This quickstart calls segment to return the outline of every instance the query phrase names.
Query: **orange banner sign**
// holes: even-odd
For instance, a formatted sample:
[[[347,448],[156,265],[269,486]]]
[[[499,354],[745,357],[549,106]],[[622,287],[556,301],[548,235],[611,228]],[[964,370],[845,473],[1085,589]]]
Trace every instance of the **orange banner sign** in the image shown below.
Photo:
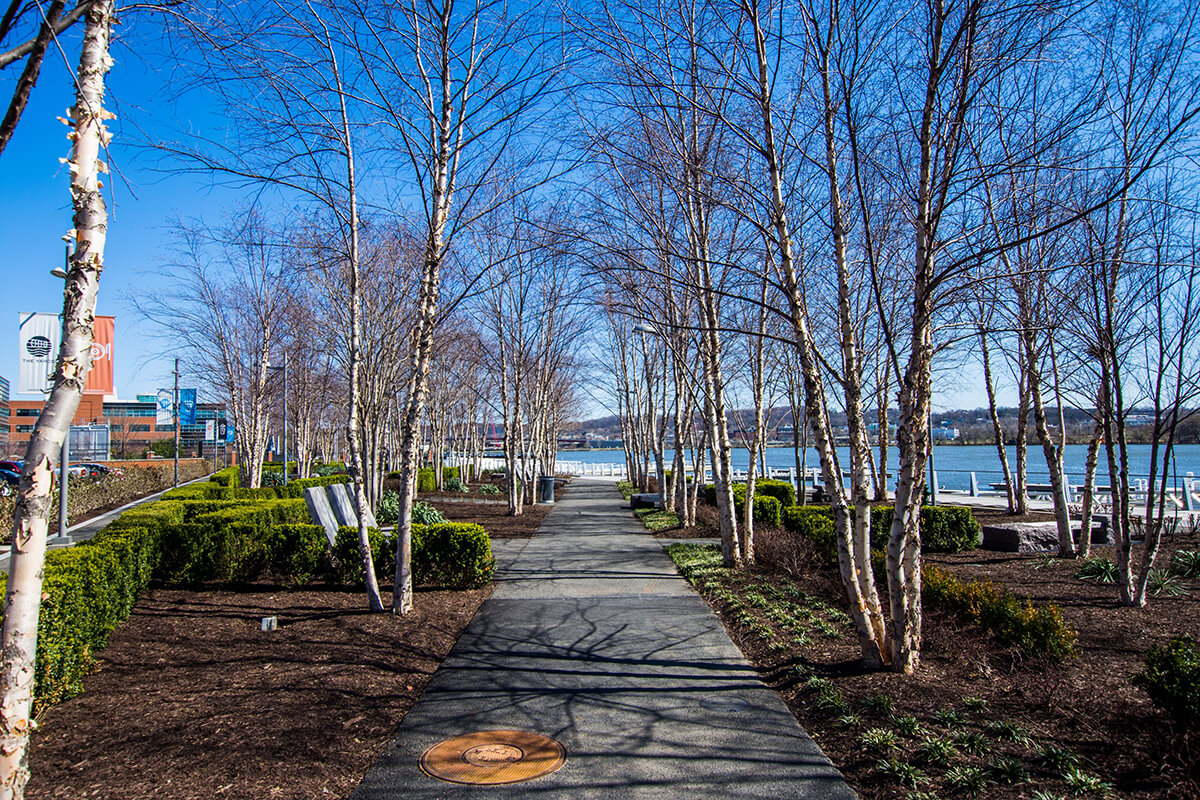
[[[114,360],[115,316],[95,316],[94,321],[94,339],[91,349],[92,366],[85,385],[85,393],[114,394]]]

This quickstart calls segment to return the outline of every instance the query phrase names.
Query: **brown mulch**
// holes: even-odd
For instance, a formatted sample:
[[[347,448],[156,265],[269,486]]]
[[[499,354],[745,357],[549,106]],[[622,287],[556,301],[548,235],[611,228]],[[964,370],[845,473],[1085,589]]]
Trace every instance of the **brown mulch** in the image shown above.
[[[363,593],[316,589],[290,591],[266,586],[232,590],[192,591],[158,588],[147,591],[98,657],[96,671],[85,679],[85,693],[44,711],[31,749],[29,798],[74,798],[186,800],[347,797],[382,751],[492,587],[471,591],[419,591],[413,612],[403,617],[366,612]],[[520,517],[507,517],[505,506],[446,503],[441,508],[451,520],[483,524],[493,538],[529,537],[551,507],[532,506]],[[263,616],[277,616],[279,629],[267,634],[260,630]]]
[[[158,589],[145,593],[129,620],[117,629],[82,694],[45,712],[31,754],[30,798],[158,798],[189,799],[346,797],[380,753],[491,588],[472,591],[419,592],[411,615],[369,614],[362,594],[338,591],[189,591]],[[274,633],[260,632],[261,617],[277,616],[279,627]]]
[[[1034,790],[1050,790],[1050,797],[1069,796],[1069,789],[1056,772],[1036,765],[1035,756],[1042,745],[1066,746],[1082,758],[1081,769],[1113,784],[1116,797],[1140,800],[1200,798],[1200,737],[1174,725],[1128,678],[1142,668],[1145,652],[1179,633],[1200,633],[1200,582],[1183,597],[1151,597],[1147,608],[1135,609],[1120,606],[1115,587],[1075,579],[1080,562],[978,550],[961,554],[927,556],[927,562],[945,567],[963,579],[987,578],[1037,602],[1054,602],[1078,634],[1082,656],[1059,664],[1023,658],[1020,653],[995,644],[985,632],[926,608],[921,666],[914,676],[863,670],[854,634],[831,640],[816,636],[804,651],[772,651],[764,638],[741,626],[713,597],[708,600],[721,616],[730,635],[865,800],[900,800],[913,791],[881,776],[876,768],[883,754],[865,752],[861,736],[869,728],[890,726],[897,715],[915,716],[932,737],[947,738],[965,729],[988,737],[987,723],[998,720],[1018,723],[1034,740],[1030,746],[989,738],[986,756],[959,755],[956,764],[984,767],[1005,755],[1023,759],[1032,782],[989,785],[980,796],[993,800],[1030,799]],[[844,609],[846,601],[836,570],[820,566],[806,553],[790,558],[791,573],[804,591],[822,598],[834,608]],[[855,725],[815,706],[814,697],[793,668],[800,662],[814,675],[831,679],[860,719]],[[918,765],[932,781],[919,787],[941,797],[957,796],[942,780],[946,770],[922,765],[914,754],[920,738],[902,739],[894,757]],[[767,540],[758,545],[760,567],[749,575],[770,580],[779,573],[760,563],[778,556],[780,531],[768,531]],[[1165,545],[1156,563],[1166,566],[1174,549],[1199,549],[1200,540],[1181,536]],[[951,708],[964,712],[965,723],[946,726],[932,719],[939,710]],[[888,694],[895,705],[891,715],[869,710],[868,697]],[[965,697],[983,698],[988,706],[980,712],[963,711]],[[1112,547],[1099,547],[1092,554],[1112,558]]]
[[[509,516],[507,503],[491,504],[481,504],[461,502],[439,502],[436,497],[427,501],[450,520],[454,522],[472,523],[482,525],[492,539],[506,539],[529,538],[554,506],[544,504],[526,505],[521,516]]]

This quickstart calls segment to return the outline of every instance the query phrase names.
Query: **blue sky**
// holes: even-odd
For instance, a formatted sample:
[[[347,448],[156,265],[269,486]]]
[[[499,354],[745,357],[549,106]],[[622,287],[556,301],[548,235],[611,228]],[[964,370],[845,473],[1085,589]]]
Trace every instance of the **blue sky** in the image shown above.
[[[108,160],[112,166],[109,234],[97,312],[116,316],[115,390],[123,400],[170,385],[171,347],[148,322],[138,319],[130,299],[134,295],[150,299],[165,286],[159,275],[171,241],[169,222],[177,217],[216,217],[221,208],[237,203],[238,192],[212,187],[208,178],[195,175],[169,175],[154,171],[142,131],[165,136],[169,130],[204,127],[206,113],[202,92],[189,92],[184,105],[167,98],[163,73],[150,65],[172,63],[162,41],[141,41],[137,55],[118,43],[108,80],[109,106],[119,117],[109,124],[114,134]],[[63,234],[72,224],[66,171],[58,159],[70,155],[65,127],[57,120],[74,101],[73,86],[64,58],[75,63],[79,30],[63,38],[63,53],[49,52],[39,82],[15,136],[0,158],[0,268],[5,290],[0,295],[0,323],[8,326],[7,346],[0,347],[0,373],[16,387],[18,312],[61,310],[61,281],[48,273],[63,262]],[[975,376],[957,376],[941,379],[934,400],[935,409],[974,407],[987,402]],[[6,99],[16,73],[10,69],[0,84]],[[135,36],[132,25],[117,28],[118,35]],[[1002,392],[1002,402],[1011,402],[1010,392]]]
[[[148,323],[138,320],[129,299],[134,294],[151,297],[163,286],[157,275],[170,240],[168,223],[172,218],[209,215],[225,193],[208,189],[206,178],[186,175],[164,176],[151,170],[137,127],[152,130],[156,120],[168,120],[173,127],[203,108],[180,108],[163,100],[163,79],[122,46],[114,51],[115,64],[108,77],[109,106],[119,117],[110,123],[113,137],[108,160],[113,169],[109,201],[110,227],[96,313],[116,316],[115,392],[124,400],[169,384],[172,364],[162,353],[169,348]],[[0,157],[0,268],[5,287],[0,296],[0,332],[0,374],[13,384],[14,398],[33,399],[16,395],[18,311],[61,311],[63,283],[48,272],[63,263],[64,247],[61,237],[72,225],[67,173],[58,159],[69,155],[68,129],[55,119],[74,103],[74,89],[62,53],[50,51],[37,86],[12,141]],[[63,53],[73,63],[78,57],[78,29],[63,38]],[[15,74],[11,66],[1,83],[6,104]],[[121,25],[117,34],[129,34],[130,28]]]

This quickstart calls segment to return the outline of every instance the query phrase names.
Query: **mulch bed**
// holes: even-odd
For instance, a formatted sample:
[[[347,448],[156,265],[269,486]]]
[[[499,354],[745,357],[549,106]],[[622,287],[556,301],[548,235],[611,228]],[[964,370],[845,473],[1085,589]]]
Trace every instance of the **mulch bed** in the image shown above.
[[[948,738],[964,729],[987,737],[989,722],[1017,722],[1034,740],[1032,745],[989,739],[989,751],[980,757],[961,754],[956,764],[982,767],[1002,756],[1020,757],[1029,767],[1030,783],[990,785],[978,796],[1006,800],[1031,797],[1034,789],[1049,790],[1048,798],[1071,794],[1056,772],[1036,766],[1034,756],[1042,745],[1067,747],[1083,758],[1079,768],[1113,784],[1116,798],[1200,798],[1200,737],[1173,725],[1130,680],[1150,647],[1181,633],[1200,633],[1200,584],[1183,597],[1151,597],[1145,609],[1121,607],[1115,586],[1087,582],[1073,577],[1081,562],[978,550],[958,555],[927,555],[927,563],[938,564],[964,579],[987,578],[1037,602],[1054,602],[1078,633],[1082,656],[1060,664],[1022,658],[1020,653],[994,644],[984,632],[931,609],[925,611],[922,659],[918,673],[910,676],[861,669],[858,644],[852,633],[835,640],[816,638],[803,653],[773,651],[761,636],[739,624],[714,596],[708,601],[721,616],[730,635],[865,800],[907,798],[912,790],[880,775],[877,764],[885,754],[865,752],[862,736],[867,728],[889,727],[897,716],[916,716],[930,736]],[[859,718],[857,725],[840,718],[841,712],[821,711],[793,667],[802,662],[810,673],[833,680]],[[842,610],[846,601],[836,571],[800,557],[793,562],[803,564],[800,586]],[[942,709],[963,709],[967,697],[983,698],[987,709],[965,712],[962,724],[940,725],[933,717]],[[931,780],[919,787],[937,797],[955,797],[937,769],[922,767]],[[1165,544],[1155,563],[1166,567],[1175,548],[1200,549],[1200,540],[1182,536]],[[920,737],[903,738],[893,757],[913,763]],[[890,714],[872,711],[867,699],[880,694],[891,696],[894,707]],[[747,577],[770,580],[777,573],[761,565]],[[1112,547],[1097,547],[1092,554],[1112,559]]]
[[[490,591],[418,591],[414,612],[403,617],[366,612],[363,593],[338,590],[283,590],[276,587],[251,587],[239,590],[191,591],[157,588],[147,592],[98,657],[96,672],[85,680],[85,693],[45,711],[31,749],[29,798],[166,798],[186,800],[346,797],[385,748],[403,718]],[[444,503],[441,508],[451,520],[483,524],[494,538],[529,537],[551,507],[532,506],[520,517],[507,517],[505,506]],[[267,634],[260,630],[263,616],[277,616],[279,629]]]
[[[432,505],[451,521],[483,525],[492,539],[519,539],[531,537],[553,506],[547,504],[525,505],[520,516],[509,516],[507,501],[488,503],[461,502],[466,495],[460,494],[451,498],[422,495],[421,500]],[[557,489],[556,499],[562,496],[562,489]]]
[[[99,657],[96,673],[87,678],[85,693],[45,712],[31,754],[30,798],[170,798],[176,799],[346,797],[382,750],[491,588],[463,592],[431,591],[418,593],[413,613],[402,617],[367,612],[363,594],[338,591],[283,591],[267,588],[247,592],[159,590],[148,591]],[[262,616],[277,616],[278,631],[260,632]]]

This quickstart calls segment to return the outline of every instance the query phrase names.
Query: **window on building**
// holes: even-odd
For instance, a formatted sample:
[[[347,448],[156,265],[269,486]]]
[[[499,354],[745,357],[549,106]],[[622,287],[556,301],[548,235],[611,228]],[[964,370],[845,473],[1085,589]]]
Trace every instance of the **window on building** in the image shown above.
[[[15,432],[20,433],[32,433],[35,426],[31,425],[16,425],[15,428]]]
[[[174,430],[174,425],[170,424],[156,424],[154,429],[158,432],[169,432]]]
[[[116,432],[121,432],[125,429],[123,424],[111,424],[111,431]]]
[[[132,432],[150,432],[151,426],[143,424],[131,424],[128,429]]]
[[[15,416],[22,417],[39,417],[41,412],[40,409],[32,408],[19,408],[14,410]]]

